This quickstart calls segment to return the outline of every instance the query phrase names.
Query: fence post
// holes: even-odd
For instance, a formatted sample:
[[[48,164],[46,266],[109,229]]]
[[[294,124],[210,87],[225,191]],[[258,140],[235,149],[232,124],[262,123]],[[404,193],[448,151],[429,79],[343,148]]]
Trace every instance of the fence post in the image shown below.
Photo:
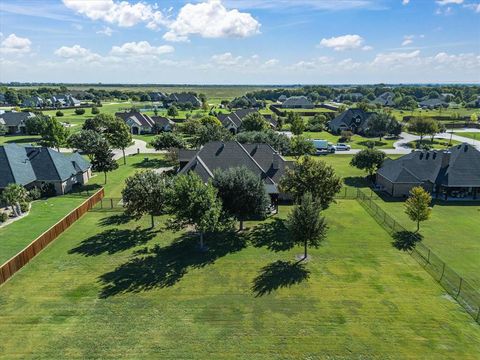
[[[113,209],[113,198],[110,199],[111,209]]]
[[[442,279],[444,274],[445,268],[445,263],[443,262],[442,274],[441,275],[440,279],[437,281],[441,282]]]
[[[430,260],[430,251],[432,250],[428,249],[427,262],[428,263],[430,263],[429,258]]]
[[[100,206],[102,210],[103,208],[103,198],[99,201],[101,202],[101,206]]]
[[[457,293],[456,297],[457,299],[460,293],[463,280],[464,279],[460,277],[460,281],[458,293]]]

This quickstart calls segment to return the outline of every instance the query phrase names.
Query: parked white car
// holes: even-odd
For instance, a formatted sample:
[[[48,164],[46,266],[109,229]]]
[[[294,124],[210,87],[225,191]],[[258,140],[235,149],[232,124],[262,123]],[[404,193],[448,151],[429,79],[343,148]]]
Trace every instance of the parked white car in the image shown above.
[[[343,143],[337,143],[335,146],[335,150],[338,151],[347,151],[351,149],[351,146],[347,144]]]

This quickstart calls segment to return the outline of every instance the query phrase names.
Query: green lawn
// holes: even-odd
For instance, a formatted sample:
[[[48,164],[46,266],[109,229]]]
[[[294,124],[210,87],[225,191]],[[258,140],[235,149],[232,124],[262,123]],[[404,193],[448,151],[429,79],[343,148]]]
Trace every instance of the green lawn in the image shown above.
[[[27,216],[4,227],[0,228],[0,265],[17,253],[37,237],[47,230],[72,210],[83,202],[87,198],[86,194],[67,194],[33,202],[31,211]],[[118,169],[108,174],[107,184],[105,186],[103,174],[97,174],[89,181],[89,185],[100,185],[105,187],[105,195],[108,197],[121,197],[121,191],[123,188],[125,178],[140,170],[150,168],[164,166],[165,164],[161,155],[151,154],[147,155],[144,154],[127,157],[127,166],[123,165],[123,159],[118,160],[120,165]],[[150,161],[144,161],[146,157]]]
[[[265,223],[247,236],[231,235],[218,239],[206,238],[210,248],[206,254],[194,251],[197,239],[180,233],[174,234],[159,227],[155,232],[147,230],[149,219],[125,223],[118,213],[92,212],[81,219],[0,289],[0,333],[7,334],[0,343],[0,353],[7,358],[197,358],[267,359],[330,358],[476,358],[480,350],[480,331],[478,326],[409,255],[392,248],[389,237],[356,201],[341,201],[325,212],[330,228],[327,241],[321,248],[311,251],[312,259],[305,265],[295,263],[295,256],[303,250],[299,247],[289,248],[281,219]],[[288,208],[282,206],[280,218],[286,215]],[[276,241],[266,242],[273,237]]]
[[[425,116],[429,117],[438,116],[451,116],[455,114],[459,114],[461,116],[469,116],[474,113],[479,113],[477,109],[470,109],[464,108],[454,109],[448,108],[450,109],[434,110],[429,110],[417,109],[414,111],[392,109],[392,114],[399,120],[403,120],[403,116],[421,116],[419,117]]]
[[[347,143],[354,149],[363,149],[367,148],[368,143],[374,141],[376,147],[380,149],[393,149],[393,143],[399,139],[382,139],[380,142],[378,138],[368,138],[358,135],[353,135],[350,142]],[[326,131],[321,132],[304,132],[303,135],[304,136],[311,139],[317,139],[326,140],[334,144],[340,142],[341,136],[332,134]]]
[[[0,136],[0,145],[8,144],[10,143],[31,144],[35,144],[40,138],[39,136],[31,135],[2,135],[4,136]]]
[[[478,140],[480,144],[480,132],[454,132],[454,134],[460,136],[476,140]]]
[[[418,148],[419,145],[422,144],[429,146],[434,149],[446,149],[446,148],[460,144],[460,142],[455,140],[450,141],[449,139],[437,138],[435,138],[433,142],[429,139],[423,139],[420,143],[420,140],[417,140],[407,143],[407,146],[411,148]]]
[[[424,237],[424,243],[428,246],[446,263],[461,276],[465,279],[480,292],[480,236],[480,223],[479,219],[480,213],[480,202],[436,202],[433,207],[431,219],[421,224],[421,233]],[[396,220],[407,228],[412,231],[416,229],[416,224],[407,218],[404,212],[404,206],[402,201],[386,201],[377,203]]]

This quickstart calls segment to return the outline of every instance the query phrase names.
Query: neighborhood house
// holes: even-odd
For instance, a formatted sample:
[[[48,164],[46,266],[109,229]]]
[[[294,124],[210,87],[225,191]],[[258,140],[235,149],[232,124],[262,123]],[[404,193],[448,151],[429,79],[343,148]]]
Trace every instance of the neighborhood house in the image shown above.
[[[152,134],[157,133],[163,131],[172,131],[174,124],[174,122],[167,118],[160,116],[154,116],[150,117],[149,115],[141,113],[137,111],[132,111],[128,112],[119,112],[115,113],[115,116],[121,118],[129,126],[131,133],[135,135],[142,134]]]
[[[235,111],[228,114],[218,114],[217,117],[225,128],[234,134],[238,133],[238,132],[241,127],[244,118],[248,115],[259,112],[255,109],[251,108],[249,109],[239,109]],[[270,116],[269,118],[265,118],[269,123],[271,127],[276,128],[277,124]]]
[[[8,134],[26,134],[26,125],[25,123],[27,119],[35,116],[35,114],[30,112],[21,112],[9,111],[0,114],[0,124],[6,126]]]
[[[450,198],[470,198],[477,199],[480,194],[480,152],[474,146],[467,144],[462,144],[445,151],[414,151],[395,160],[388,159],[378,171],[376,177],[376,184],[389,194],[395,197],[407,197],[412,187],[421,186],[438,198],[443,197],[446,201]]]
[[[41,187],[46,183],[53,184],[57,195],[64,194],[70,191],[74,185],[85,185],[91,177],[91,166],[89,162],[82,157],[79,153],[67,154],[63,154],[49,148],[43,147],[23,147],[16,144],[7,144],[0,147],[0,190],[4,189],[8,184],[13,183],[20,184],[28,189],[34,187]]]
[[[363,134],[368,128],[371,117],[377,113],[373,112],[366,112],[361,109],[348,109],[339,115],[329,122],[329,127],[332,132],[338,134],[342,131],[347,130],[351,131],[357,134]]]
[[[263,179],[267,193],[271,196],[272,204],[279,200],[288,199],[288,195],[280,192],[278,184],[281,178],[291,163],[285,159],[268,144],[242,144],[236,141],[231,141],[225,142],[216,141],[205,144],[200,150],[179,150],[180,174],[186,173],[190,171],[195,171],[205,182],[214,177],[215,170],[224,170],[234,167],[245,167]]]
[[[293,96],[288,98],[281,104],[282,108],[295,108],[312,109],[314,108],[314,104],[306,97],[304,96]]]

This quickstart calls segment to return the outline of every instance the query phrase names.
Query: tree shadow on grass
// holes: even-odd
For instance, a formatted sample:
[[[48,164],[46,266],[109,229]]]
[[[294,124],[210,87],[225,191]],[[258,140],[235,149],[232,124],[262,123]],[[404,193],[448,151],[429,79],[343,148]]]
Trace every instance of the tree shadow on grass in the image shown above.
[[[148,169],[155,169],[165,167],[169,167],[172,165],[168,161],[164,159],[152,158],[144,158],[141,162],[131,165],[135,168]]]
[[[423,239],[422,235],[417,233],[404,230],[406,231],[399,231],[393,234],[392,236],[394,240],[392,244],[396,249],[406,251],[410,251],[414,249],[417,243]]]
[[[343,180],[345,185],[358,188],[362,188],[369,187],[371,183],[366,177],[358,176],[350,176],[343,178]]]
[[[274,221],[258,224],[249,234],[250,241],[254,247],[265,247],[274,252],[290,250],[294,245],[288,229],[286,225],[286,221],[282,219],[274,218]]]
[[[134,219],[133,218],[123,213],[119,214],[118,214],[105,217],[99,220],[99,225],[102,226],[122,225],[127,223]]]
[[[99,298],[107,298],[122,293],[146,291],[156,288],[163,288],[175,285],[191,269],[202,268],[213,263],[218,259],[230,253],[238,252],[246,247],[246,239],[238,234],[230,232],[223,234],[209,234],[206,238],[208,250],[204,252],[197,251],[198,235],[186,234],[164,248],[156,245],[152,248],[145,248],[135,253],[133,258],[110,272],[101,275],[99,279],[103,286]]]
[[[303,281],[309,278],[310,271],[306,269],[304,263],[278,260],[262,268],[260,274],[255,278],[251,289],[255,293],[255,297],[260,297],[280,288],[286,287],[290,287]]]
[[[153,238],[156,233],[150,229],[142,229],[138,227],[132,230],[130,229],[110,229],[90,237],[84,240],[76,247],[70,250],[69,249],[69,254],[80,254],[86,256],[97,256],[105,253],[110,255],[119,252],[124,251],[133,247],[144,244]]]
[[[387,145],[387,143],[382,141],[371,139],[370,140],[366,140],[358,142],[358,144],[364,146],[368,147],[370,144],[374,143],[374,144],[375,147],[379,147]]]

